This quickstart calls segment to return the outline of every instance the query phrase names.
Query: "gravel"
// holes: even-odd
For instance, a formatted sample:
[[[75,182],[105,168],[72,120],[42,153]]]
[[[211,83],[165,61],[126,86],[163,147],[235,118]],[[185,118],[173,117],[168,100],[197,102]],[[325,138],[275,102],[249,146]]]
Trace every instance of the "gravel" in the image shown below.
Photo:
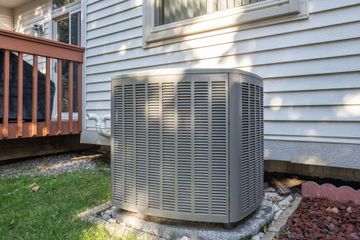
[[[312,199],[308,198],[303,198],[296,210],[288,220],[286,225],[280,232],[279,240],[294,240],[307,239],[311,240],[315,239],[338,240],[360,240],[360,205],[356,205],[352,202],[344,203],[337,202],[325,199],[317,198]]]
[[[276,193],[275,189],[269,188],[265,190],[264,199],[262,205],[255,213],[251,215],[245,220],[240,222],[237,227],[231,230],[225,230],[222,225],[212,224],[210,229],[207,223],[202,224],[200,223],[189,225],[186,222],[163,219],[151,218],[144,219],[144,216],[124,211],[120,211],[109,203],[103,204],[93,209],[88,210],[78,215],[83,219],[98,224],[103,224],[113,237],[118,236],[113,228],[127,230],[151,235],[151,239],[157,240],[174,239],[178,240],[211,239],[244,239],[249,239],[249,235],[254,235],[252,240],[261,240],[265,239],[265,234],[260,231],[265,230],[265,224],[275,222],[274,215],[279,215],[293,204],[294,198],[290,196],[285,197]]]
[[[92,151],[84,151],[82,152],[77,152],[49,155],[41,157],[37,157],[31,158],[26,159],[12,163],[8,163],[0,165],[0,179],[11,177],[16,177],[34,175],[54,175],[63,173],[68,172],[72,172],[77,171],[83,169],[93,169],[97,166],[96,161],[103,158],[105,156],[100,153]]]

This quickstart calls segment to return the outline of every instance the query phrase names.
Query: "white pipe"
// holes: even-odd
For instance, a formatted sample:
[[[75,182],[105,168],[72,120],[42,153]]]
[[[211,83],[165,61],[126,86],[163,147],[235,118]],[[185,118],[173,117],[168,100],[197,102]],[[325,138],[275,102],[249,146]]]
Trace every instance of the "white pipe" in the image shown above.
[[[94,120],[96,124],[96,130],[99,135],[105,137],[111,137],[111,131],[106,128],[106,121],[111,120],[111,117],[108,115],[102,116],[104,117],[99,117],[99,116],[93,113],[88,113],[87,116],[89,120]]]

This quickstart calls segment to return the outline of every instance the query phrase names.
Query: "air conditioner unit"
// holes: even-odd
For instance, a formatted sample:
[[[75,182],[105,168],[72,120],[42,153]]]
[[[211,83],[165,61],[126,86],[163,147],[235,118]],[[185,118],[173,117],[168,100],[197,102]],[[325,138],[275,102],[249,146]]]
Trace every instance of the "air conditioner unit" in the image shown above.
[[[144,72],[114,77],[112,84],[112,203],[119,208],[148,215],[174,219],[207,222],[215,222],[229,224],[243,219],[257,208],[263,199],[263,96],[262,79],[253,74],[234,69],[204,69],[182,70],[167,69],[165,70]]]

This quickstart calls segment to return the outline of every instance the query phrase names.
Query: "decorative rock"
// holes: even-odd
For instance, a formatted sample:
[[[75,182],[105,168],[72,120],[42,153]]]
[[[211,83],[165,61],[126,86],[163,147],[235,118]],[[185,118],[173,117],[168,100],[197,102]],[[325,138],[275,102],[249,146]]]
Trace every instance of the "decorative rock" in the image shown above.
[[[116,219],[112,218],[111,218],[107,221],[110,223],[116,223]]]
[[[269,201],[273,203],[275,202],[276,203],[282,200],[283,198],[280,196],[275,192],[266,192],[264,198],[264,200]]]
[[[351,233],[350,235],[350,239],[353,240],[359,240],[360,239],[358,235],[355,233]]]
[[[352,213],[352,209],[353,208],[349,207],[346,209],[347,213],[351,214]]]
[[[331,213],[332,212],[336,214],[340,213],[339,212],[338,208],[335,207],[331,209]]]
[[[111,216],[108,214],[103,214],[102,217],[103,220],[107,221],[111,219]]]
[[[183,236],[183,237],[176,239],[179,240],[190,240],[190,238],[186,236]]]
[[[104,214],[106,214],[111,215],[112,211],[113,210],[109,209],[105,211]]]
[[[325,239],[348,240],[360,240],[359,224],[358,220],[360,216],[360,205],[356,205],[352,202],[342,203],[337,201],[333,201],[323,198],[303,198],[299,206],[296,210],[286,222],[285,231],[280,232],[279,240],[286,240],[290,239],[294,240],[307,239]]]
[[[252,240],[261,240],[260,236],[259,235],[255,235],[255,236],[250,239]]]
[[[115,218],[119,210],[119,209],[113,207],[111,211],[111,214],[112,218]]]
[[[332,223],[329,224],[325,226],[329,229],[329,230],[333,232],[336,231],[337,231],[337,227]]]
[[[251,240],[262,240],[264,238],[264,234],[265,233],[261,232],[251,238]]]
[[[280,216],[282,214],[283,210],[280,210],[276,212],[274,216],[274,220],[277,220]]]
[[[273,203],[273,208],[274,212],[278,212],[280,209],[280,207],[278,205],[274,204]]]
[[[279,202],[279,207],[283,209],[291,205],[291,203],[293,200],[292,196],[290,194],[289,196]]]

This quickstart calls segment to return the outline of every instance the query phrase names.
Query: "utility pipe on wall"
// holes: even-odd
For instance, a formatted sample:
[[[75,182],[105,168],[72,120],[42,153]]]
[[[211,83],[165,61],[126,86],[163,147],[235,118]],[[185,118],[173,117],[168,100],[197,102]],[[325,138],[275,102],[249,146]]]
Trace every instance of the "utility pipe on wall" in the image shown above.
[[[111,137],[111,131],[106,128],[106,121],[112,120],[111,119],[110,115],[106,115],[102,117],[100,117],[97,115],[93,113],[88,113],[87,116],[89,120],[94,120],[96,124],[96,130],[99,135],[105,137]]]

